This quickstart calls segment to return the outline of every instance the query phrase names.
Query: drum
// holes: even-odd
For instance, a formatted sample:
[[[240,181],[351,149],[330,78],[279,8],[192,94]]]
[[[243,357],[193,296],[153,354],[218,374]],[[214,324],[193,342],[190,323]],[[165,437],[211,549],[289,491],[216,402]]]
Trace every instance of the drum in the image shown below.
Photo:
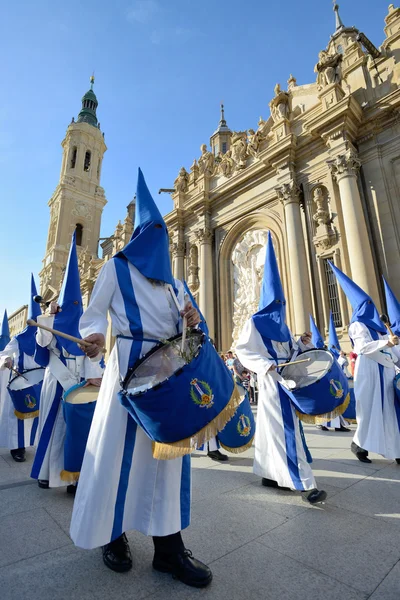
[[[62,480],[72,483],[78,481],[88,438],[96,404],[100,388],[92,385],[84,387],[85,381],[66,391],[63,396],[63,412],[66,425],[66,433],[64,447],[64,469],[60,475]]]
[[[37,368],[25,371],[20,375],[13,377],[8,384],[8,390],[14,406],[14,412],[18,419],[25,419],[34,418],[39,415],[39,411],[40,397],[45,369],[43,368]]]
[[[344,413],[343,412],[343,417],[348,421],[354,423],[356,422],[356,403],[354,391],[354,382],[353,378],[348,378],[349,391],[350,397],[350,401],[348,407]]]
[[[341,414],[347,409],[350,401],[350,396],[348,392],[348,380],[334,356],[328,351],[320,349],[313,349],[302,354],[300,358],[311,358],[310,362],[288,365],[282,369],[281,375],[286,380],[293,380],[296,386],[291,390],[295,401],[296,413],[301,420],[314,424],[322,420],[329,421]]]
[[[230,372],[204,333],[198,330],[188,330],[183,350],[181,334],[159,343],[129,370],[119,394],[120,402],[153,442],[153,457],[159,459],[171,459],[191,453],[195,447],[200,447],[219,432],[233,416],[240,402],[240,398]]]
[[[245,393],[241,402],[234,416],[227,424],[224,428],[218,435],[218,440],[221,446],[226,450],[233,453],[242,453],[251,447],[255,433],[255,421],[248,395],[243,387],[238,384],[239,393],[243,390]]]
[[[397,374],[394,379],[394,387],[395,393],[394,402],[397,420],[398,422],[399,430],[400,432],[400,373],[397,373]]]

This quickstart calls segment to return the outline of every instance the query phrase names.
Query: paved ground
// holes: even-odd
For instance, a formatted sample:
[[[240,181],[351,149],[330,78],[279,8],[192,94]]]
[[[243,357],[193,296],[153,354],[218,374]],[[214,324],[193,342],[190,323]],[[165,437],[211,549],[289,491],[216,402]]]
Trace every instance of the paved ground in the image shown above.
[[[193,506],[192,525],[184,535],[185,542],[198,558],[211,565],[214,575],[213,584],[207,590],[194,590],[151,570],[152,540],[134,532],[129,533],[135,568],[128,574],[116,574],[103,567],[99,550],[83,551],[74,547],[68,536],[69,523],[73,501],[64,490],[40,490],[29,478],[32,451],[26,464],[16,465],[6,450],[0,450],[0,599],[5,600],[113,599],[190,600],[197,598],[227,600],[296,600],[310,598],[321,600],[400,600],[400,466],[373,456],[373,465],[364,465],[354,459],[349,450],[351,434],[323,433],[306,426],[306,434],[314,459],[314,470],[320,487],[329,492],[329,500],[320,509],[307,506],[297,494],[274,491],[261,487],[259,478],[252,474],[252,450],[242,455],[232,456],[229,463],[220,465],[199,454],[193,456]]]

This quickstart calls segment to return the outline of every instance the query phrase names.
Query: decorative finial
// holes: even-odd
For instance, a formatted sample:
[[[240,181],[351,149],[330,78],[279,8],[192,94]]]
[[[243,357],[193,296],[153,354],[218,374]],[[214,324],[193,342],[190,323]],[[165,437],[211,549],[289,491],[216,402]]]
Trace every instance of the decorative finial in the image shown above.
[[[219,126],[221,127],[225,127],[227,126],[224,114],[224,105],[222,101],[220,104],[220,119]]]
[[[93,90],[93,86],[95,81],[94,71],[90,78],[91,88],[91,90]]]
[[[333,0],[333,9],[335,13],[336,28],[336,32],[337,31],[345,26],[344,25],[340,17],[339,12],[339,6],[336,2],[336,0]]]

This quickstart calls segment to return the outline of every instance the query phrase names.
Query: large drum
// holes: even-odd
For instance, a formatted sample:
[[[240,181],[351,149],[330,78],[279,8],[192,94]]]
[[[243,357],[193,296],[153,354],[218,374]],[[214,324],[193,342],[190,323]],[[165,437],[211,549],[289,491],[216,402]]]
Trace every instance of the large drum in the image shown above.
[[[11,379],[8,386],[8,390],[14,406],[14,412],[18,419],[26,419],[38,417],[39,413],[40,397],[45,369],[43,368],[37,368],[25,371]]]
[[[328,351],[320,349],[314,349],[303,353],[299,359],[310,358],[309,362],[288,365],[282,369],[281,375],[286,380],[292,380],[295,384],[292,394],[295,399],[296,412],[300,419],[306,422],[314,424],[318,422],[332,420],[346,410],[350,401],[350,396],[348,392],[348,380],[334,356]]]
[[[251,447],[255,433],[255,421],[247,393],[243,386],[238,385],[240,395],[243,399],[238,408],[234,416],[227,424],[224,428],[218,435],[218,440],[222,447],[228,451],[234,453],[240,453],[245,451]],[[245,392],[242,395],[241,391]]]
[[[121,403],[153,442],[153,457],[159,459],[171,459],[191,453],[195,447],[201,446],[220,431],[233,416],[239,403],[240,399],[230,372],[205,334],[197,330],[189,330],[182,350],[182,336],[178,335],[165,342],[161,342],[135,364],[128,372],[119,395]]]
[[[348,378],[349,391],[350,397],[350,401],[348,406],[344,413],[343,412],[343,417],[348,421],[354,423],[356,422],[356,403],[354,391],[354,382],[353,378]]]
[[[63,396],[63,411],[66,424],[66,434],[64,446],[64,469],[60,475],[62,480],[72,483],[78,481],[88,438],[96,404],[100,388],[92,385],[85,387],[85,381],[66,391]]]

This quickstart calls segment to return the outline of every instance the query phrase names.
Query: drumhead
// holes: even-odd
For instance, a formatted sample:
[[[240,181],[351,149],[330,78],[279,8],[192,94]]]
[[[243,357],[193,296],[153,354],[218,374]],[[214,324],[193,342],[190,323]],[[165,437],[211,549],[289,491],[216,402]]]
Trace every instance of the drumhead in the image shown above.
[[[123,386],[125,390],[132,394],[138,394],[154,387],[164,382],[198,355],[205,338],[204,334],[199,330],[191,331],[187,332],[185,344],[183,352],[181,351],[182,339],[182,334],[177,335],[163,343],[156,346],[135,364],[131,372],[128,376]]]
[[[100,389],[99,387],[92,385],[86,387],[80,386],[74,386],[69,390],[65,392],[63,397],[65,402],[72,404],[85,404],[97,401]]]
[[[43,380],[45,369],[43,368],[38,368],[22,372],[23,378],[19,374],[9,381],[9,389],[16,391],[25,389],[39,383]]]
[[[296,385],[296,389],[303,388],[313,384],[324,377],[324,376],[330,369],[333,363],[333,357],[330,352],[319,349],[313,349],[315,350],[310,350],[298,356],[296,360],[311,358],[310,362],[301,363],[287,366],[282,369],[281,374],[282,378],[288,380],[293,380]]]

